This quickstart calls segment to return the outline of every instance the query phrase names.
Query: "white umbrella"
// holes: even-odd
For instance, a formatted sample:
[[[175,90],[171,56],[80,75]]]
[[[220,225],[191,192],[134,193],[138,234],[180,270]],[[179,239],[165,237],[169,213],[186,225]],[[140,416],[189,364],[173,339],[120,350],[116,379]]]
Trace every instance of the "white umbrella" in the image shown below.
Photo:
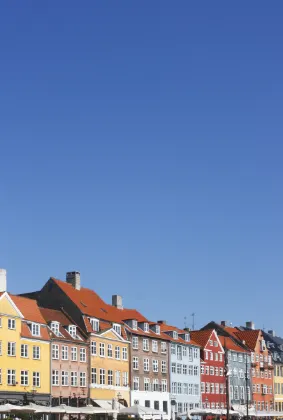
[[[125,414],[138,416],[151,415],[162,416],[167,414],[164,412],[147,407],[145,407],[138,405],[133,405],[135,406],[122,408],[119,412],[119,414]]]

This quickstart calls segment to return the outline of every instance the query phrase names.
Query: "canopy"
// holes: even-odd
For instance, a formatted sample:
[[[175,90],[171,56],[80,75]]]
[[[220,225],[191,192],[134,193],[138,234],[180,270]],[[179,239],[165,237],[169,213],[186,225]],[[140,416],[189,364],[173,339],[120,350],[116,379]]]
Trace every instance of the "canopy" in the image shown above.
[[[139,416],[141,417],[145,415],[149,415],[154,416],[154,415],[159,416],[166,416],[166,413],[163,412],[158,410],[153,409],[148,407],[144,407],[139,405],[135,405],[130,407],[125,407],[121,409],[120,408],[119,414],[125,414]]]

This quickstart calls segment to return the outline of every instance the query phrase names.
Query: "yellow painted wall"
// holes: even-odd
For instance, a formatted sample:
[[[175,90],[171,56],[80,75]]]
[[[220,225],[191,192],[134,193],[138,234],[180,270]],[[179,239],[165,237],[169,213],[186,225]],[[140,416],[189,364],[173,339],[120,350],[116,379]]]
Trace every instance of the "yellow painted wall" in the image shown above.
[[[129,387],[123,387],[123,372],[128,372],[128,382],[130,382],[129,361],[129,343],[121,341],[117,337],[112,331],[108,331],[104,336],[100,335],[95,336],[91,336],[90,341],[96,341],[97,355],[95,356],[91,355],[91,368],[97,368],[97,387],[90,387],[90,398],[95,399],[105,399],[110,400],[113,398],[117,398],[118,392],[121,396],[120,399],[125,399],[130,404],[130,394]],[[114,389],[108,389],[108,370],[113,370],[113,379]],[[120,370],[121,380],[121,387],[115,387],[115,372]],[[100,385],[100,369],[105,369],[105,376],[106,382],[105,386]],[[113,350],[113,358],[109,358],[107,354],[108,344],[112,344]],[[124,361],[122,358],[122,351],[123,347],[126,347],[128,352],[128,360]],[[100,357],[100,343],[105,343],[105,357]],[[120,360],[115,359],[115,346],[120,346]]]
[[[2,352],[0,356],[1,381],[0,386],[0,391],[13,392],[31,392],[33,388],[33,372],[40,372],[40,387],[36,388],[37,393],[50,393],[50,343],[46,341],[42,341],[34,339],[31,340],[21,337],[21,325],[23,321],[17,312],[6,297],[3,297],[0,301],[0,315],[1,319],[0,338],[2,348]],[[16,380],[17,384],[15,386],[7,384],[7,369],[12,369],[16,370]],[[21,370],[27,370],[29,377],[29,386],[21,386]],[[8,342],[16,342],[16,356],[8,356]],[[40,360],[33,360],[33,346],[40,346]],[[21,357],[21,344],[28,344],[28,358]],[[15,330],[8,329],[8,318],[15,318],[16,326]]]
[[[279,411],[283,411],[283,364],[277,363],[275,364],[274,365],[274,393],[275,409]]]

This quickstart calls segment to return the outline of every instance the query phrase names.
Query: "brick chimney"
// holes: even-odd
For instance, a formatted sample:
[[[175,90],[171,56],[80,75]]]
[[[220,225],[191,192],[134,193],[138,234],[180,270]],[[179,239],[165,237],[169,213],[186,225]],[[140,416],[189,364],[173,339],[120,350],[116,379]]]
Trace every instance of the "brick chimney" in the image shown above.
[[[0,292],[4,292],[7,291],[7,287],[6,270],[4,269],[0,269]]]
[[[166,325],[167,321],[166,323],[166,320],[158,320],[157,323],[160,324]]]
[[[118,309],[123,309],[123,307],[122,296],[118,295],[112,295],[112,306],[116,307]]]
[[[226,321],[221,321],[221,326],[222,326],[226,327],[228,324],[228,322]]]
[[[74,272],[67,272],[66,275],[66,282],[72,285],[75,289],[80,290],[81,286],[80,276],[80,272],[76,271],[72,271]]]
[[[246,328],[252,330],[256,329],[255,328],[255,326],[254,322],[250,321],[247,321],[246,324]]]

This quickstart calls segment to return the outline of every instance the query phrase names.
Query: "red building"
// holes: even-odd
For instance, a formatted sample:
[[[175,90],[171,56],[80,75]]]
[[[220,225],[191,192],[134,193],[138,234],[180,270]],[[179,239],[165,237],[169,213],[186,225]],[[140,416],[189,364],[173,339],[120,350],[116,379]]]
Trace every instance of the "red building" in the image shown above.
[[[224,371],[225,365],[224,349],[215,330],[211,329],[210,330],[196,331],[191,331],[191,339],[201,346],[201,357],[202,361],[201,366],[201,392],[203,408],[209,408],[214,409],[225,408],[226,404],[226,388],[225,384],[226,380]]]

